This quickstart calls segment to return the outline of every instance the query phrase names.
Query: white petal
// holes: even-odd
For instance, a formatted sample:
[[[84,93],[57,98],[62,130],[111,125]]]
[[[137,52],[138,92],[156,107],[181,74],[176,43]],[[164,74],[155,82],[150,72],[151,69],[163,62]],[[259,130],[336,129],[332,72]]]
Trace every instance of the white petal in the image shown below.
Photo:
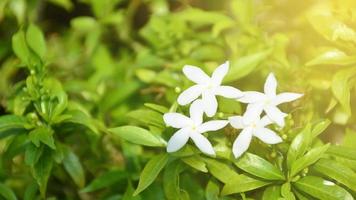
[[[227,61],[215,69],[215,71],[213,72],[211,80],[217,85],[220,85],[223,79],[227,73],[229,69],[229,61]]]
[[[269,107],[265,107],[264,109],[267,115],[272,121],[276,123],[280,126],[283,127],[284,125],[284,118],[288,115],[284,113],[277,108],[278,107],[272,106],[267,106]]]
[[[164,123],[165,121],[166,125],[171,126],[175,128],[182,128],[187,126],[191,124],[191,119],[179,113],[167,113],[163,115]]]
[[[278,105],[282,103],[293,101],[303,96],[303,94],[295,93],[281,93],[277,95],[274,101],[275,105]]]
[[[210,78],[203,70],[198,67],[189,65],[185,65],[183,68],[183,72],[188,79],[196,83],[201,84],[205,84],[209,82],[210,80]]]
[[[246,111],[243,116],[244,123],[246,124],[250,124],[252,122],[258,122],[260,120],[260,116],[263,110],[263,105],[258,103],[254,104],[249,104],[247,107]]]
[[[233,87],[229,86],[220,86],[216,88],[215,93],[217,95],[222,96],[228,98],[241,98],[243,95],[243,93],[239,90]]]
[[[194,122],[196,124],[201,124],[203,122],[203,118],[204,108],[203,103],[201,99],[197,99],[199,100],[195,100],[190,107],[190,117]]]
[[[206,122],[202,124],[198,127],[198,132],[200,133],[204,133],[210,131],[215,131],[220,129],[224,127],[228,124],[228,121],[226,120],[211,120],[213,121]]]
[[[265,128],[259,128],[252,134],[261,140],[265,143],[270,144],[276,144],[282,142],[281,136],[280,138],[274,131],[273,131],[269,129]]]
[[[207,138],[206,138],[202,135],[198,133],[194,133],[190,135],[192,136],[191,137],[196,146],[204,153],[210,155],[215,156],[215,152],[211,144]]]
[[[237,129],[243,129],[244,127],[243,121],[243,117],[241,116],[233,116],[228,118],[231,125],[232,126]]]
[[[248,148],[250,144],[252,137],[251,128],[245,128],[247,129],[243,129],[236,139],[233,144],[233,153],[235,157],[236,158],[240,157]]]
[[[242,97],[237,99],[239,101],[243,103],[256,103],[265,101],[266,97],[266,95],[262,93],[258,92],[250,91],[246,92],[243,92],[243,96]]]
[[[169,140],[167,146],[167,152],[173,152],[177,151],[183,147],[187,142],[189,138],[189,134],[188,129],[185,129],[183,128],[174,133],[174,134]]]
[[[265,117],[262,117],[259,123],[259,125],[260,127],[264,127],[273,123],[273,121],[267,116],[263,116]]]
[[[208,91],[204,92],[203,91],[202,98],[203,103],[204,107],[204,110],[208,117],[211,117],[215,115],[217,110],[218,104],[216,98],[214,94]]]
[[[273,73],[270,73],[268,76],[264,86],[264,92],[267,96],[274,97],[276,95],[277,83],[276,79]]]
[[[199,85],[196,85],[192,86],[187,89],[180,94],[177,100],[178,104],[182,105],[186,105],[190,103],[196,99],[201,95],[202,91],[202,87]]]

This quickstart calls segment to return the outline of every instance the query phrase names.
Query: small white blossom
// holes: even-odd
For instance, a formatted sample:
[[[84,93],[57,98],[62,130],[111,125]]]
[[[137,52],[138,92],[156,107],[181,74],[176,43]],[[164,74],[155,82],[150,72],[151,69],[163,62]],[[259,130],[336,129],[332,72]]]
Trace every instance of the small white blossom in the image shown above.
[[[240,157],[248,148],[253,136],[257,137],[265,143],[269,144],[273,144],[280,143],[282,140],[275,132],[265,127],[273,122],[266,116],[261,119],[259,115],[254,110],[250,109],[251,110],[247,110],[243,116],[237,116],[229,117],[230,124],[237,129],[242,129],[242,130],[236,139],[233,144],[233,153],[236,158]]]
[[[167,147],[167,152],[173,152],[177,151],[183,147],[187,142],[190,137],[197,147],[204,153],[210,155],[215,156],[215,152],[210,142],[202,134],[209,131],[215,131],[220,129],[224,127],[228,124],[228,120],[214,120],[203,123],[203,107],[202,100],[198,99],[199,100],[194,101],[190,107],[190,117],[188,117],[179,113],[168,113],[164,114],[163,118],[166,125],[174,127],[180,129],[169,139]]]
[[[228,86],[222,86],[221,84],[224,77],[227,73],[229,69],[229,63],[228,61],[216,68],[211,77],[210,77],[198,67],[187,65],[183,67],[183,72],[188,79],[192,81],[197,84],[190,87],[179,95],[177,102],[181,105],[186,105],[190,103],[201,96],[203,104],[204,112],[210,117],[216,114],[218,104],[216,99],[216,95],[222,96],[228,98],[238,98],[242,97],[242,92],[234,87]]]
[[[243,97],[238,99],[238,101],[249,104],[246,110],[253,109],[259,114],[265,111],[266,115],[274,122],[278,124],[279,126],[284,127],[284,118],[288,115],[282,112],[277,106],[282,103],[289,102],[300,98],[304,94],[292,93],[287,92],[285,93],[276,94],[277,82],[272,72],[268,76],[264,86],[264,93],[252,91],[244,92]]]

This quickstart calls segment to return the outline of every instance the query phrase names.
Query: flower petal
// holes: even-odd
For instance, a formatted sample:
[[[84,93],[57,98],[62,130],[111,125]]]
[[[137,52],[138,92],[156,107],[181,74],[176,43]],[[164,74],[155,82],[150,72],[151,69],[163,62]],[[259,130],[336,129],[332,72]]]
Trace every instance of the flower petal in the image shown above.
[[[185,129],[183,128],[174,133],[174,134],[169,140],[167,146],[167,152],[173,152],[177,151],[183,147],[187,142],[189,138],[189,133],[188,129]]]
[[[248,148],[250,144],[252,137],[252,129],[250,128],[245,128],[247,129],[243,129],[236,139],[233,144],[233,148],[232,150],[235,157],[236,158],[240,157]]]
[[[229,86],[220,86],[216,88],[215,93],[217,95],[222,96],[228,98],[241,98],[243,95],[243,93],[239,90],[233,87]]]
[[[202,99],[205,113],[206,113],[208,117],[211,117],[215,115],[217,110],[218,104],[215,95],[211,92],[207,91],[202,93]]]
[[[260,127],[264,127],[273,123],[273,121],[267,116],[263,116],[265,117],[262,117],[259,123],[259,125]]]
[[[267,78],[264,86],[264,93],[268,96],[272,97],[276,96],[277,82],[275,77],[273,73],[270,73]]]
[[[258,122],[260,120],[260,116],[263,110],[263,105],[259,103],[254,103],[256,104],[249,104],[247,107],[246,111],[243,116],[244,123],[246,124],[250,124],[252,122]]]
[[[216,85],[220,85],[223,79],[227,73],[229,69],[229,61],[226,61],[226,62],[222,64],[218,67],[217,67],[213,73],[211,78],[212,82],[216,84]]]
[[[276,123],[281,127],[283,127],[285,123],[284,124],[284,119],[287,115],[288,114],[284,113],[281,111],[275,106],[267,106],[269,107],[265,107],[264,109],[267,115],[272,121]]]
[[[291,93],[285,92],[287,93],[281,93],[277,95],[274,101],[275,105],[278,105],[282,103],[293,101],[303,96],[303,94],[295,93]]]
[[[197,124],[202,124],[203,120],[203,118],[204,108],[203,103],[201,99],[198,99],[194,101],[190,107],[190,117],[194,122],[197,126]]]
[[[243,129],[244,127],[243,121],[243,117],[241,116],[233,116],[228,118],[231,125],[232,126],[237,129]]]
[[[195,66],[187,65],[186,64],[183,68],[183,72],[188,79],[198,84],[205,84],[209,82],[210,81],[210,77],[200,68]]]
[[[192,135],[191,133],[191,137],[196,146],[204,153],[210,155],[215,156],[215,152],[211,144],[207,138],[206,138],[201,134],[197,133],[193,133]]]
[[[166,113],[163,115],[164,123],[165,121],[166,125],[171,126],[175,128],[181,128],[185,127],[190,124],[191,124],[191,119],[179,113]]]
[[[200,133],[204,133],[210,131],[215,131],[220,129],[224,127],[228,124],[228,121],[226,120],[211,120],[213,121],[209,121],[202,124],[198,127],[198,132]]]
[[[186,105],[190,103],[196,99],[201,95],[202,91],[202,87],[199,85],[195,85],[190,87],[184,91],[179,95],[177,100],[178,104],[182,105]]]
[[[265,143],[270,144],[276,144],[282,142],[282,138],[278,136],[275,132],[269,129],[265,128],[259,128],[252,134],[261,140]]]
[[[242,97],[237,99],[239,101],[243,103],[256,103],[265,101],[266,97],[266,95],[262,93],[253,91],[246,91],[248,92],[243,92],[243,96]]]

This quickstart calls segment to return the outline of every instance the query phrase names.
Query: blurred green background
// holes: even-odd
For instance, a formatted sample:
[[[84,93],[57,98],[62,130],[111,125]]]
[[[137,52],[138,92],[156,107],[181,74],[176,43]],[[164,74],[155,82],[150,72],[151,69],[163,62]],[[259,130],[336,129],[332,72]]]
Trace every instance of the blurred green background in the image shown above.
[[[291,91],[305,94],[302,99],[281,108],[291,112],[287,127],[281,131],[287,139],[294,129],[302,128],[304,124],[322,119],[329,119],[333,122],[322,136],[322,141],[354,147],[356,143],[356,106],[355,102],[356,60],[356,2],[352,0],[291,1],[285,0],[220,0],[53,0],[0,0],[0,115],[11,114],[26,116],[28,112],[25,95],[22,89],[25,80],[31,73],[26,64],[16,57],[12,49],[12,36],[20,30],[25,30],[33,23],[42,30],[46,40],[46,49],[43,63],[48,77],[58,80],[68,97],[68,107],[81,111],[86,117],[79,115],[74,123],[84,125],[75,127],[67,123],[59,126],[53,125],[58,142],[64,143],[81,163],[83,175],[76,179],[75,174],[67,173],[68,167],[54,166],[47,188],[47,196],[56,199],[129,199],[144,163],[158,151],[113,139],[104,128],[129,124],[140,125],[160,134],[166,134],[160,115],[150,109],[156,104],[171,108],[177,107],[175,101],[180,92],[191,84],[180,71],[185,64],[200,66],[209,73],[226,60],[231,61],[230,72],[224,81],[242,90],[261,90],[268,72],[274,72],[279,82],[279,91]],[[8,155],[14,139],[1,136],[0,147],[2,154],[1,180],[12,188],[21,198],[32,181],[30,170],[24,163],[23,150],[18,149]],[[191,181],[201,182],[205,180],[192,179],[186,174],[181,177],[182,186],[188,191],[191,199],[201,199],[201,189],[189,186]],[[237,102],[219,99],[221,114],[240,114],[243,110]],[[158,181],[138,199],[163,199],[164,194]],[[95,193],[78,192],[102,174],[110,180],[102,185],[84,188]]]

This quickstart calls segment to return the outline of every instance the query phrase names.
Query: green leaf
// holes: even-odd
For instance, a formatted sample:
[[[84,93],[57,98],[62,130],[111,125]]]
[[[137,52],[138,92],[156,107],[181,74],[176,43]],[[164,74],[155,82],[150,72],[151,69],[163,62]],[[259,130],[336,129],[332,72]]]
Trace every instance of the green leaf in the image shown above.
[[[287,182],[283,184],[281,188],[281,193],[282,197],[283,197],[287,200],[294,200],[296,199],[294,195],[291,190],[291,186],[290,182]]]
[[[209,181],[206,187],[205,192],[205,196],[206,200],[219,200],[220,198],[219,199],[220,190],[219,186],[217,182],[212,180],[209,180]]]
[[[253,190],[267,185],[273,183],[269,181],[265,181],[257,179],[252,178],[243,174],[240,175],[232,178],[230,177],[229,181],[225,184],[221,193],[223,195],[227,195],[231,194],[244,192]]]
[[[141,173],[139,183],[134,193],[134,196],[138,195],[141,192],[145,189],[155,180],[159,173],[164,167],[166,164],[168,160],[168,154],[160,154],[162,155],[158,155],[151,158],[145,166]]]
[[[312,139],[310,135],[311,129],[311,125],[309,124],[307,124],[305,128],[294,138],[288,150],[287,157],[287,165],[289,169],[290,169],[292,165],[295,161],[297,159],[303,155],[309,146],[311,142]]]
[[[155,136],[150,132],[145,129],[139,127],[131,126],[120,126],[122,127],[118,127],[109,129],[109,130],[113,135],[113,136],[121,138],[126,140],[135,144],[143,145],[147,146],[160,147],[164,146],[163,139],[159,138]]]
[[[163,114],[169,112],[169,109],[168,108],[164,106],[151,103],[145,103],[144,105],[149,108]]]
[[[341,51],[338,49],[333,49],[326,51],[316,57],[310,61],[309,60],[306,64],[306,66],[325,65],[340,65],[338,66],[348,65],[356,63],[356,56],[350,56],[346,55],[343,51]]]
[[[352,148],[340,146],[335,146],[331,145],[327,152],[327,153],[333,155],[344,158],[354,160],[356,160],[356,150]]]
[[[79,192],[86,193],[96,191],[100,189],[106,188],[122,180],[127,179],[128,174],[127,173],[127,172],[119,170],[111,170],[101,175],[96,178],[88,185]]]
[[[45,144],[53,149],[56,149],[54,142],[53,135],[53,130],[49,128],[42,126],[32,130],[29,134],[29,138],[33,144],[34,144],[38,147],[40,146],[40,142],[44,143]]]
[[[28,45],[32,50],[34,52],[42,59],[43,59],[46,52],[46,45],[44,36],[42,32],[36,25],[32,24],[31,23],[27,30],[26,35],[26,40]]]
[[[313,148],[302,157],[298,159],[292,164],[290,172],[290,177],[293,177],[302,170],[310,165],[311,165],[317,161],[322,157],[329,147],[331,145],[327,144],[320,147]]]
[[[40,191],[42,198],[45,198],[46,191],[47,187],[47,183],[51,172],[53,164],[52,155],[51,149],[45,148],[40,158],[37,163],[36,163],[32,169],[33,176],[37,182],[38,186],[39,184]]]
[[[264,159],[256,155],[250,153],[246,153],[236,161],[234,162],[236,166],[245,171],[253,175],[264,179],[271,180],[283,180],[285,179],[281,171],[272,164]]]
[[[4,116],[0,116],[0,139],[11,135],[20,134],[24,132],[25,132],[24,127],[26,123],[26,119],[24,117],[15,115],[2,115]]]
[[[0,116],[0,128],[1,132],[3,130],[9,129],[24,128],[25,122],[26,124],[26,119],[24,117],[15,115],[4,115]]]
[[[313,169],[318,172],[326,176],[335,180],[340,183],[341,183],[349,188],[354,191],[356,191],[356,174],[353,170],[346,166],[333,160],[327,159],[321,159],[313,165]]]
[[[71,117],[64,120],[63,122],[68,122],[82,125],[82,126],[86,127],[94,133],[99,134],[99,131],[94,120],[86,113],[76,109],[75,110],[71,110],[65,113],[72,116]]]
[[[274,186],[270,186],[265,189],[263,193],[262,200],[278,200],[282,197],[280,195],[281,193],[281,187],[276,185],[272,185]]]
[[[213,159],[210,159],[206,158],[205,161],[207,165],[207,167],[210,173],[211,174],[216,178],[222,182],[225,183],[229,182],[232,178],[237,177],[239,174],[235,171],[233,170],[232,166],[230,166],[227,164],[221,161]]]
[[[13,35],[12,40],[12,48],[17,57],[21,59],[22,62],[28,64],[30,59],[30,51],[26,44],[25,33],[22,31],[20,31]]]
[[[81,17],[77,17],[72,20],[71,21],[70,23],[73,28],[80,31],[84,32],[93,31],[96,27],[97,29],[98,24],[94,17],[82,16]]]
[[[333,94],[340,104],[343,109],[349,116],[351,115],[350,100],[350,92],[351,88],[350,81],[351,78],[356,75],[356,69],[353,67],[349,68],[340,70],[333,76],[331,85]]]
[[[339,186],[329,181],[327,181],[321,178],[313,176],[306,176],[293,184],[297,189],[302,191],[318,199],[329,200],[352,200],[354,199],[346,190]]]
[[[145,110],[141,109],[139,110],[135,110],[128,113],[127,116],[138,121],[142,123],[142,125],[148,126],[151,125],[164,129],[165,127],[165,123],[164,125],[162,114],[155,111],[149,110]]]
[[[85,184],[85,177],[83,168],[79,159],[75,153],[73,152],[68,148],[66,148],[64,152],[65,152],[64,155],[63,164],[65,169],[71,177],[78,187],[82,188]]]
[[[231,64],[229,72],[225,77],[223,81],[225,83],[232,82],[237,80],[248,75],[249,74],[265,59],[269,56],[272,51],[270,49],[263,51],[243,57],[234,59]]]
[[[73,2],[72,4],[71,0],[50,0],[48,1],[63,8],[67,10],[67,11],[71,11],[73,7]]]
[[[181,163],[182,162],[174,161],[170,163],[169,163],[165,169],[164,171],[163,180],[163,186],[165,195],[167,199],[168,200],[180,200],[181,198],[181,190],[179,184],[179,176],[181,172],[182,172],[184,168]]]
[[[26,189],[24,195],[24,200],[32,200],[36,199],[36,195],[38,191],[38,185],[34,182],[32,183],[26,187]]]
[[[330,120],[326,119],[327,120],[323,120],[318,123],[315,125],[314,126],[311,132],[312,138],[314,138],[321,134],[330,124],[331,122]]]
[[[4,184],[0,183],[0,195],[4,197],[7,200],[17,200],[17,198],[15,194],[9,187]]]
[[[37,147],[32,143],[29,143],[26,148],[25,155],[25,163],[30,166],[32,166],[37,163],[37,162],[41,156],[43,151],[43,146]]]
[[[197,170],[198,170],[205,173],[208,172],[208,168],[207,170],[206,165],[202,158],[198,155],[193,155],[193,156],[182,158],[182,161],[186,164],[196,169]]]

